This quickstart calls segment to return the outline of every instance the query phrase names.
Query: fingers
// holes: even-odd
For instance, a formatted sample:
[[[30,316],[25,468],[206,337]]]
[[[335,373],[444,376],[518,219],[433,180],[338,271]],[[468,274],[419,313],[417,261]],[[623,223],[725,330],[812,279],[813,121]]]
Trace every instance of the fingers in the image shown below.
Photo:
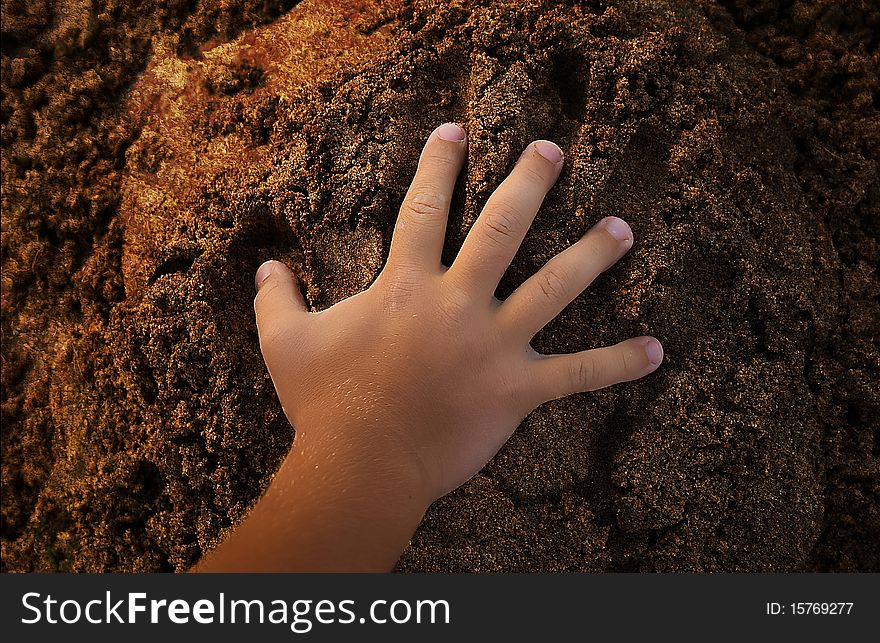
[[[547,141],[537,141],[528,146],[510,174],[492,194],[467,237],[449,273],[451,278],[458,278],[483,294],[491,295],[516,253],[546,194],[558,178],[563,162],[563,153],[554,143]]]
[[[557,315],[604,271],[613,265],[632,247],[633,241],[632,231],[626,222],[616,217],[607,217],[599,222],[577,242],[553,258],[534,275],[521,285],[503,304],[499,310],[499,321],[515,338],[528,342],[542,328]]]
[[[260,266],[255,277],[255,283],[257,290],[254,305],[261,348],[265,358],[267,345],[271,344],[288,329],[297,323],[297,318],[308,314],[307,306],[300,292],[296,277],[283,263],[276,261],[267,261]]]
[[[531,368],[532,380],[535,384],[535,393],[542,402],[581,392],[592,391],[622,382],[638,379],[653,372],[663,360],[663,347],[654,337],[643,336],[627,340],[612,346],[563,355],[537,356]]]
[[[466,146],[466,134],[461,127],[453,123],[447,123],[437,128],[430,136],[422,152],[416,174],[402,205],[394,232],[388,260],[388,267],[405,266],[439,270],[450,203],[455,183],[464,161]]]

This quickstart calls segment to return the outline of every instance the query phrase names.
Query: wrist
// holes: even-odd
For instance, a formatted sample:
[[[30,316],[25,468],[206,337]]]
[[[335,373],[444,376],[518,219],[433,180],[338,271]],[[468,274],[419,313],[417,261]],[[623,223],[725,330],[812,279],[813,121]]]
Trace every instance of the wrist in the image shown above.
[[[337,423],[326,424],[313,431],[310,425],[299,423],[292,447],[275,478],[282,488],[291,488],[296,503],[314,512],[318,506],[328,513],[346,514],[353,523],[365,529],[377,521],[390,529],[405,532],[407,541],[417,527],[428,507],[434,499],[419,461],[401,447],[393,432],[360,426],[351,427]]]
[[[294,441],[282,467],[298,477],[332,479],[351,492],[371,490],[387,501],[397,501],[419,512],[420,517],[436,498],[436,485],[421,455],[408,439],[406,427],[382,423],[353,422],[324,417],[319,423],[314,420],[300,419],[294,423],[296,432]]]

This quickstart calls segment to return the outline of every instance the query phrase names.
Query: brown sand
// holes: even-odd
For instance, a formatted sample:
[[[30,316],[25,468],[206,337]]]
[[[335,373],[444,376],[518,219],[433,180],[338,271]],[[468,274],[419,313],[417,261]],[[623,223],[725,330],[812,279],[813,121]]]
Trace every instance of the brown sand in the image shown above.
[[[198,3],[123,0],[101,13],[90,2],[3,1],[2,92],[3,252],[2,377],[2,562],[4,570],[182,570],[195,561],[258,498],[293,439],[259,355],[251,308],[253,271],[264,258],[284,259],[298,274],[310,305],[319,310],[367,286],[383,264],[395,215],[426,134],[444,119],[465,123],[471,140],[468,164],[453,206],[445,258],[450,262],[483,202],[530,139],[553,138],[567,151],[567,166],[498,292],[502,297],[604,215],[622,215],[636,232],[634,251],[535,339],[542,352],[573,351],[648,332],[663,339],[668,360],[647,380],[547,404],[533,413],[481,475],[434,506],[400,562],[401,570],[880,570],[880,345],[878,214],[880,210],[880,10],[857,0],[780,3],[764,1],[450,2],[302,1],[204,0]]]

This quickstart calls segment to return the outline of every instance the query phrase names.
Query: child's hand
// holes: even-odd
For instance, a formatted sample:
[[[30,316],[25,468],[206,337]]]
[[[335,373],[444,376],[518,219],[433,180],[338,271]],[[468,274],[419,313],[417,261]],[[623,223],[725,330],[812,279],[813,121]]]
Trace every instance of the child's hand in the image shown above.
[[[555,144],[540,140],[529,145],[510,174],[489,199],[451,267],[440,264],[451,194],[466,153],[465,133],[459,126],[447,123],[430,135],[397,221],[387,265],[370,288],[323,311],[308,313],[293,274],[282,263],[268,262],[257,271],[256,314],[262,352],[282,404],[296,431],[294,446],[275,482],[248,522],[263,520],[263,530],[285,531],[277,512],[299,513],[299,530],[316,528],[323,546],[297,535],[301,555],[287,553],[287,568],[385,569],[395,561],[429,503],[467,481],[487,463],[531,410],[547,400],[643,377],[657,368],[663,357],[662,345],[651,337],[632,338],[614,346],[567,355],[540,356],[529,346],[530,339],[598,276],[628,251],[634,241],[628,224],[612,216],[601,221],[578,242],[554,258],[502,303],[492,296],[546,195],[560,173],[564,156]],[[313,517],[323,509],[328,515],[329,537]],[[280,501],[284,488],[299,500]],[[357,554],[340,554],[339,549],[355,547]],[[275,509],[260,511],[269,502]]]
[[[465,132],[450,123],[433,132],[423,151],[416,176],[400,211],[387,264],[371,288],[319,313],[308,313],[293,275],[279,262],[264,263],[256,276],[259,290],[255,303],[261,348],[283,407],[298,433],[296,441],[319,440],[355,447],[367,457],[373,452],[418,468],[427,499],[434,500],[470,479],[496,453],[528,413],[547,400],[643,377],[654,370],[663,358],[661,344],[649,337],[632,338],[615,346],[569,355],[541,356],[528,345],[532,337],[584,289],[629,250],[634,240],[628,225],[616,217],[602,220],[574,245],[553,259],[503,303],[493,297],[497,284],[513,258],[545,195],[559,176],[564,156],[555,144],[542,140],[529,145],[513,170],[488,201],[450,269],[440,261],[451,195],[466,153]]]

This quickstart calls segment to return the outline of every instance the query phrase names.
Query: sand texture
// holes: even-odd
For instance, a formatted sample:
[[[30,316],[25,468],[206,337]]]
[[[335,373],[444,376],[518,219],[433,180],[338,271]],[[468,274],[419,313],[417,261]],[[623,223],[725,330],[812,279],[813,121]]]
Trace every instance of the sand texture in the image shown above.
[[[458,121],[470,132],[468,161],[453,202],[444,260],[450,263],[485,200],[530,140],[549,137],[566,150],[567,166],[498,290],[501,298],[605,215],[622,216],[637,239],[633,251],[535,338],[539,352],[571,352],[643,334],[657,335],[667,349],[664,367],[645,380],[549,403],[532,413],[480,476],[434,505],[398,565],[402,571],[880,571],[880,282],[878,278],[880,211],[880,7],[865,1],[668,0],[560,2],[249,0],[65,2],[2,0],[2,566],[4,570],[183,571],[235,524],[268,483],[293,440],[259,353],[252,308],[254,270],[266,258],[282,259],[297,273],[310,307],[320,310],[366,287],[382,268],[398,208],[427,134],[442,121]]]

